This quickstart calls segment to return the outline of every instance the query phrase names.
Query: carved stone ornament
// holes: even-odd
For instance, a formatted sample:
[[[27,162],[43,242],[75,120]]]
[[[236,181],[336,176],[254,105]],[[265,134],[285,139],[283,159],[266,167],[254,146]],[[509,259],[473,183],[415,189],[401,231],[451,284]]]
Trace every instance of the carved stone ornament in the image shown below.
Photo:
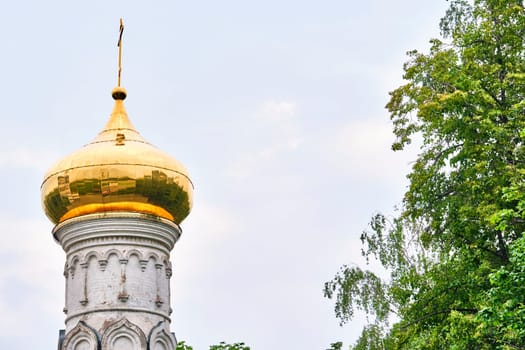
[[[87,325],[81,320],[73,329],[66,334],[62,344],[61,350],[101,350],[100,338],[96,331]]]
[[[126,319],[124,318],[109,325],[103,330],[102,345],[102,350],[142,350],[146,349],[146,337],[140,328]]]
[[[170,333],[166,322],[160,322],[154,327],[153,327],[148,336],[148,350],[170,350],[175,349],[176,345],[176,340],[172,333]]]

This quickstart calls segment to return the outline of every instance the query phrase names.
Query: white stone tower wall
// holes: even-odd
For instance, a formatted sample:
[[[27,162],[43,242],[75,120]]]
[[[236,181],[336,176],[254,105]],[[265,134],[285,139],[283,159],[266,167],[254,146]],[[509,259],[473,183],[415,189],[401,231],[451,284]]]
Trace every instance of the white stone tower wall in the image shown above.
[[[146,343],[150,344],[150,349],[174,349],[175,341],[169,332],[171,308],[169,283],[171,276],[170,252],[181,233],[180,228],[170,221],[142,214],[126,213],[105,213],[88,215],[66,221],[55,228],[54,235],[66,252],[66,261],[64,273],[66,283],[65,304],[66,324],[64,349],[80,350],[91,349],[146,349]],[[91,338],[86,335],[91,332]]]

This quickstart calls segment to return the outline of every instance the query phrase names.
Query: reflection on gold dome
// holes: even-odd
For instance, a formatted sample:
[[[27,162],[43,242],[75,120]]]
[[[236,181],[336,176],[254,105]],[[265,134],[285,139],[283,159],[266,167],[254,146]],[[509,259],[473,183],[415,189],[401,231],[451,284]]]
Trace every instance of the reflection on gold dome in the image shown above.
[[[129,121],[123,102],[126,96],[126,90],[117,86],[111,93],[116,102],[111,116],[104,128],[92,142],[57,163],[47,172],[41,187],[43,206],[48,217],[55,224],[71,218],[94,213],[113,211],[135,212],[154,215],[179,223],[189,214],[192,204],[192,192],[193,186],[184,167],[177,161],[162,152],[144,140]]]

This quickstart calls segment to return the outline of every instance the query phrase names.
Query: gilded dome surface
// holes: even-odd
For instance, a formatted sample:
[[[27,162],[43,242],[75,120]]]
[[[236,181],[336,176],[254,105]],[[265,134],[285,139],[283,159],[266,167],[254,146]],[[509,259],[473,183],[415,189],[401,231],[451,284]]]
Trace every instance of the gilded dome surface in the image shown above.
[[[193,186],[186,170],[179,162],[162,152],[142,138],[129,121],[123,102],[126,96],[126,90],[117,86],[112,93],[115,103],[112,113],[105,127],[94,140],[76,152],[66,157],[54,165],[46,174],[41,187],[42,204],[48,217],[56,224],[71,218],[94,213],[113,211],[135,212],[154,215],[179,223],[189,214],[192,204],[192,194]]]

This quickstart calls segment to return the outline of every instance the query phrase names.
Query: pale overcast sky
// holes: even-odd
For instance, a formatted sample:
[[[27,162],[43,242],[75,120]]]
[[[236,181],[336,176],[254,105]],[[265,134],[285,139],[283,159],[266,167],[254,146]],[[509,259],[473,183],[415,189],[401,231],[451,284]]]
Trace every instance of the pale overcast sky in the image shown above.
[[[146,139],[185,164],[195,185],[194,210],[182,224],[184,234],[172,253],[174,272],[172,282],[173,332],[199,350],[222,341],[245,341],[253,350],[326,349],[334,341],[353,342],[361,329],[362,319],[340,328],[333,312],[333,303],[322,296],[323,283],[331,278],[343,263],[361,264],[359,235],[375,211],[390,213],[400,203],[406,184],[405,176],[418,150],[401,154],[390,152],[391,130],[387,110],[388,92],[400,84],[406,50],[428,48],[428,39],[438,35],[438,23],[448,3],[444,0],[349,0],[99,1],[31,1],[3,1],[0,11],[0,113],[1,119],[0,178],[3,185],[0,219],[0,349],[56,349],[59,328],[63,328],[64,279],[62,274],[65,256],[51,236],[52,225],[41,210],[39,188],[47,167],[91,140],[102,129],[112,109],[111,89],[116,85],[118,22],[122,16],[125,24],[122,84],[128,91],[126,106],[131,120]]]

